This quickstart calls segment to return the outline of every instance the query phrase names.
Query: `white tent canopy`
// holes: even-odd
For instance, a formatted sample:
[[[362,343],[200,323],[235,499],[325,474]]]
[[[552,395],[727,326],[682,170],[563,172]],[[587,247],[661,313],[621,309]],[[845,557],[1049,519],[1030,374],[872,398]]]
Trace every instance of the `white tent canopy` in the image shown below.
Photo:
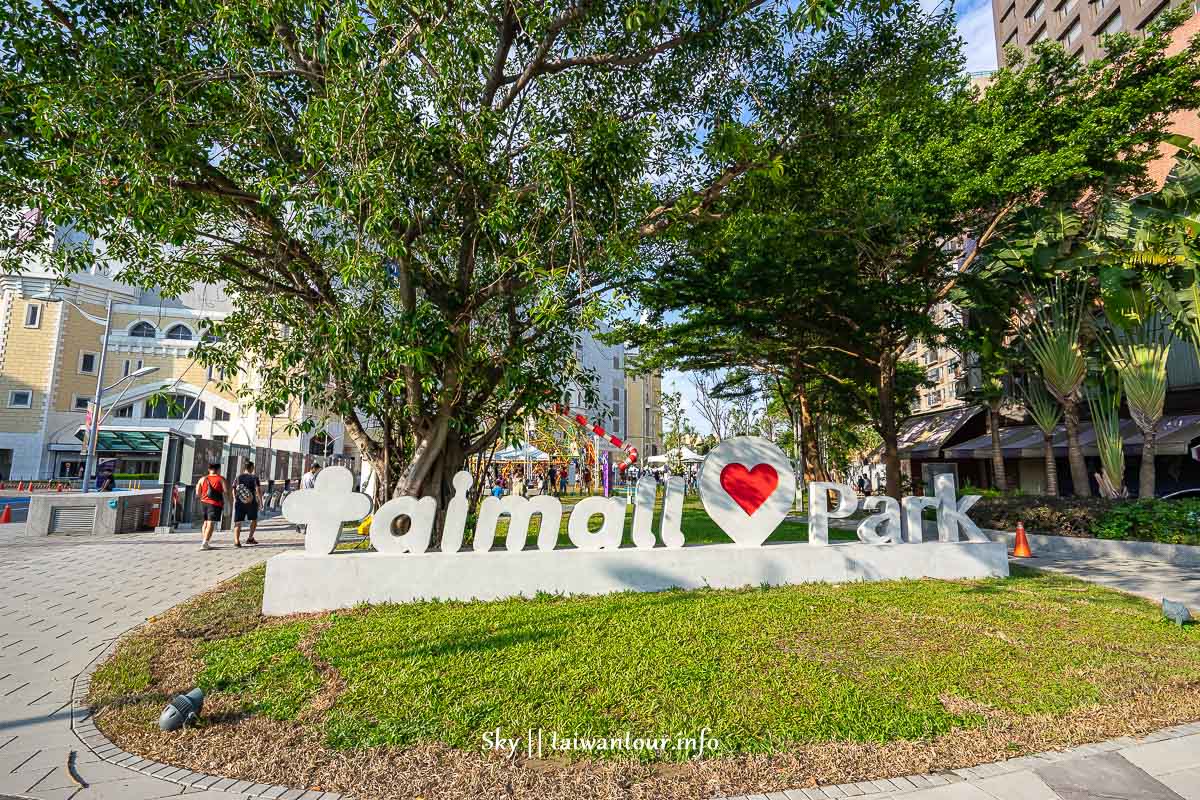
[[[506,448],[495,453],[492,460],[503,462],[522,461],[548,462],[550,459],[549,455],[535,446],[526,442],[519,446]]]
[[[662,455],[655,456],[651,456],[645,459],[645,463],[649,465],[665,464],[672,460],[678,460],[684,463],[698,463],[703,461],[705,458],[684,445],[673,449]]]

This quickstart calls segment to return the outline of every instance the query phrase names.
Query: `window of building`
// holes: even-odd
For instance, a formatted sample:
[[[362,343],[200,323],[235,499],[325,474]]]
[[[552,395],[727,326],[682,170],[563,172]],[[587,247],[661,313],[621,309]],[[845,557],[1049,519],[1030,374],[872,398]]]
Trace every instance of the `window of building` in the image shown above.
[[[27,306],[24,325],[28,328],[36,328],[40,327],[42,304],[31,303]]]
[[[1082,26],[1080,21],[1076,19],[1062,36],[1060,40],[1066,48],[1070,47],[1080,38],[1082,31]]]
[[[127,405],[116,409],[113,413],[114,416],[118,418],[132,418],[134,409],[133,405]]]
[[[150,322],[141,321],[132,326],[129,330],[129,335],[133,337],[144,338],[155,338],[156,334],[156,329]]]
[[[72,399],[72,405],[71,407],[73,411],[87,411],[90,400],[90,396],[74,395]]]
[[[613,369],[620,369],[620,364],[618,356],[613,356]]]
[[[32,392],[28,390],[13,390],[9,392],[8,403],[8,408],[30,408],[32,400]]]
[[[1026,15],[1026,19],[1031,26],[1041,20],[1044,15],[1045,7],[1043,0],[1038,0]]]
[[[929,393],[928,400],[928,405],[932,407],[940,406],[943,402],[943,390],[936,390]]]
[[[184,341],[190,341],[194,338],[191,330],[185,325],[181,324],[177,324],[170,327],[166,333],[166,338],[171,340]]]
[[[1001,26],[1007,25],[1011,21],[1016,9],[1016,4],[1011,2],[1001,18],[1000,22]]]
[[[1163,2],[1158,8],[1151,13],[1139,27],[1139,30],[1145,35],[1149,35],[1155,23],[1162,13],[1168,7],[1168,3]]]
[[[927,379],[930,381],[936,382],[941,380],[941,367],[935,367],[927,371]]]
[[[123,367],[123,377],[128,376],[131,372],[139,370],[143,368],[143,359],[125,359]]]
[[[1017,35],[1017,31],[1014,30],[1006,39],[1003,45],[1004,49],[1010,46],[1015,46],[1016,42]],[[1200,3],[1200,0],[1196,1]]]
[[[174,419],[203,420],[205,411],[205,404],[189,396],[176,394],[150,398],[146,401],[143,416],[148,419]]]
[[[1117,33],[1121,31],[1123,26],[1123,20],[1119,7],[1108,20],[1100,31],[1100,35],[1109,35]]]
[[[615,402],[620,400],[620,389],[616,387],[613,387],[612,392],[612,398]]]
[[[934,348],[927,351],[924,355],[923,360],[926,365],[935,363],[938,359],[938,352],[936,348]]]
[[[228,412],[223,410],[219,408],[214,408],[213,419],[217,421],[230,421],[231,416]]]
[[[1077,0],[1066,0],[1059,6],[1058,13],[1061,19],[1066,19],[1073,13],[1077,5]]]
[[[81,374],[95,374],[97,366],[98,355],[93,352],[80,352],[79,357],[78,372]]]
[[[1048,36],[1047,28],[1044,25],[1032,39],[1031,38],[1030,44],[1035,44],[1045,40]]]
[[[1099,16],[1103,11],[1109,7],[1113,0],[1091,0],[1093,16]]]

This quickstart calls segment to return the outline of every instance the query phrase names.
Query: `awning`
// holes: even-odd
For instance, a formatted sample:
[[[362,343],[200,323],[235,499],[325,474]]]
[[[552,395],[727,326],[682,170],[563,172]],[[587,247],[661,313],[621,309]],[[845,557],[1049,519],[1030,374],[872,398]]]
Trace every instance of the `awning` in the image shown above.
[[[163,447],[163,439],[168,434],[164,431],[101,428],[98,433],[96,451],[107,453],[115,452],[144,453],[161,455]],[[74,435],[82,442],[84,438],[84,430],[82,426]]]
[[[1166,416],[1160,422],[1156,436],[1156,455],[1187,455],[1191,442],[1200,437],[1200,414]],[[1043,439],[1041,431],[1035,426],[1017,426],[1001,429],[1001,450],[1005,458],[1043,458]],[[991,457],[991,436],[987,434],[945,449],[947,458],[966,458],[987,459]],[[1141,430],[1130,420],[1121,420],[1120,425],[1124,451],[1128,454],[1140,454],[1143,441]],[[1080,422],[1080,443],[1085,456],[1099,456],[1091,421]],[[1065,425],[1059,425],[1053,434],[1052,445],[1056,456],[1066,457],[1067,445]]]
[[[939,458],[944,443],[964,425],[983,409],[980,405],[958,407],[944,411],[909,417],[901,423],[898,435],[898,452],[900,458],[908,459],[919,458],[926,459]]]

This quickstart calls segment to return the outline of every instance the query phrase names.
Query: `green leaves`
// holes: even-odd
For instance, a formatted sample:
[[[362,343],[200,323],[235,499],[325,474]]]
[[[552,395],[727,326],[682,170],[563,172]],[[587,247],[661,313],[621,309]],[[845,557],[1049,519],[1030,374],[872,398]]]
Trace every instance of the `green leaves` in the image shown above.
[[[1060,403],[1076,398],[1087,375],[1087,361],[1080,342],[1083,313],[1083,291],[1080,285],[1069,285],[1057,282],[1044,297],[1035,297],[1030,310],[1031,318],[1025,332],[1025,341],[1045,379],[1046,386]]]

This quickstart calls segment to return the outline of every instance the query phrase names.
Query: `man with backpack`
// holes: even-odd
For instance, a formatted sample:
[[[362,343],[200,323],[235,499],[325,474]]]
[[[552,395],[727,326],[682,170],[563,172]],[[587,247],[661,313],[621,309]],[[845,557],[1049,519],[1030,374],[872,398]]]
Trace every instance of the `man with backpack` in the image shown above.
[[[208,468],[208,474],[201,478],[197,486],[197,494],[203,514],[202,535],[203,533],[202,550],[207,550],[211,549],[210,541],[216,526],[222,518],[225,501],[229,488],[227,482],[220,474],[220,463],[209,463]],[[236,542],[236,546],[240,547],[240,542]]]
[[[258,543],[254,537],[256,531],[259,511],[262,504],[262,490],[260,481],[254,473],[254,464],[248,460],[244,465],[243,472],[237,479],[234,488],[235,505],[233,518],[234,524],[233,530],[235,539],[235,546],[240,546],[241,524],[243,520],[249,520],[249,535],[245,543],[254,545]]]

